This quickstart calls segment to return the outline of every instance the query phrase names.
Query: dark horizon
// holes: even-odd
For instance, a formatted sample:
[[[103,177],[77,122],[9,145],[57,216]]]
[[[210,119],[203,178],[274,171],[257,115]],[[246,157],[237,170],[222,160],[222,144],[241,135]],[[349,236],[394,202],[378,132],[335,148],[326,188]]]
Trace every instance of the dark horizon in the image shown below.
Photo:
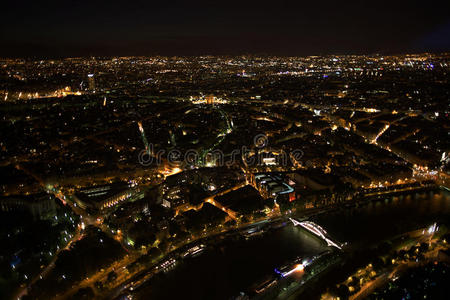
[[[33,2],[24,4],[6,3],[4,9],[7,13],[1,20],[0,57],[32,57],[37,58],[103,56],[150,56],[154,55],[171,56],[226,55],[259,54],[279,56],[298,56],[340,54],[367,54],[374,53],[387,54],[429,52],[445,52],[450,50],[450,20],[445,10],[437,6],[424,6],[419,2],[404,1],[393,3],[385,1],[368,4],[357,1],[336,4],[330,1],[302,4],[285,1],[274,3],[249,1],[244,4],[235,1],[213,4],[203,1],[188,4],[176,0],[170,4],[137,1],[133,3],[102,3],[98,1],[57,2],[49,1],[48,5]]]
[[[238,57],[243,56],[267,58],[272,57],[278,57],[283,58],[296,57],[300,58],[313,57],[340,56],[390,56],[413,55],[429,54],[436,55],[450,55],[450,51],[414,51],[412,52],[381,52],[359,53],[332,53],[334,52],[326,53],[307,54],[299,55],[289,55],[265,53],[244,53],[246,52],[231,54],[210,54],[206,53],[202,54],[175,54],[177,53],[169,54],[158,53],[144,54],[128,54],[104,55],[100,54],[96,55],[95,54],[81,55],[71,55],[67,56],[61,55],[44,55],[14,56],[0,56],[0,59],[18,59],[34,61],[35,60],[41,60],[78,59],[76,58],[85,59],[91,58],[96,59],[106,59],[132,57],[165,57],[169,58],[174,57],[184,57],[188,58],[193,57]]]

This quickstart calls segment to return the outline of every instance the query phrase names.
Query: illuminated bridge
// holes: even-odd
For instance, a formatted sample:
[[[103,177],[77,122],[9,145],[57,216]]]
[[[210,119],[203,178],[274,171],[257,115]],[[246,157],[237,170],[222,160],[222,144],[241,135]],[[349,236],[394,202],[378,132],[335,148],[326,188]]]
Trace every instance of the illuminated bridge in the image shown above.
[[[292,218],[288,218],[293,222],[294,226],[298,226],[298,225],[317,236],[326,242],[328,246],[332,246],[337,248],[341,250],[342,248],[341,246],[327,237],[327,233],[323,228],[316,224],[310,221],[304,221],[300,222]]]

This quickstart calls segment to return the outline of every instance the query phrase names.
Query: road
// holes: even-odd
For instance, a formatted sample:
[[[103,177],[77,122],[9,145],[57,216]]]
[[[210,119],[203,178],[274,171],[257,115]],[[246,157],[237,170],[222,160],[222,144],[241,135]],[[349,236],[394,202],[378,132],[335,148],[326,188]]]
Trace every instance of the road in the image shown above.
[[[401,262],[391,270],[386,270],[383,272],[373,280],[367,283],[356,293],[350,296],[349,300],[358,300],[366,298],[367,296],[371,294],[377,289],[382,287],[387,284],[387,282],[395,278],[398,274],[403,272],[408,269],[419,266],[423,265],[432,261],[436,258],[439,250],[444,249],[440,247],[436,247],[435,249],[430,250],[424,254],[426,260],[417,262],[415,261],[411,261]],[[431,242],[432,235],[422,233],[428,229],[426,228],[423,229],[415,230],[407,234],[412,239],[411,243],[414,244],[425,242]],[[405,246],[401,247],[405,249]]]

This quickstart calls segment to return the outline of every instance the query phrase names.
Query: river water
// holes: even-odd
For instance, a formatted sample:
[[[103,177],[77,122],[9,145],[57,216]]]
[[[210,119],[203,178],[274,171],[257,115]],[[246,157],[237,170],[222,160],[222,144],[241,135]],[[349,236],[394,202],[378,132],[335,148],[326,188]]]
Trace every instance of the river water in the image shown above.
[[[243,238],[231,240],[208,248],[199,256],[183,260],[172,270],[151,280],[138,290],[135,296],[139,299],[229,299],[259,282],[266,276],[274,274],[273,270],[298,257],[310,257],[327,249],[326,244],[288,222],[284,227],[270,230],[263,235],[254,237],[247,240]],[[450,194],[446,192],[425,192],[425,193],[386,198],[382,201],[370,202],[361,207],[341,209],[311,218],[311,220],[322,226],[334,239],[340,242],[347,242],[351,245],[364,244],[368,245],[404,232],[423,227],[435,222],[448,224],[450,219]]]

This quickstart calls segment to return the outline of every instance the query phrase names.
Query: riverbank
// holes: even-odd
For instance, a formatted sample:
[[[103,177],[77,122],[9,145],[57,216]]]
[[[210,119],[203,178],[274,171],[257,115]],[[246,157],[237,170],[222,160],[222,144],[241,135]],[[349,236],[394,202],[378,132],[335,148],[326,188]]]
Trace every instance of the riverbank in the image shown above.
[[[184,261],[173,270],[158,279],[150,280],[138,293],[142,299],[151,296],[161,296],[168,292],[169,286],[178,286],[192,289],[192,284],[198,280],[204,285],[208,285],[224,291],[230,291],[229,295],[224,293],[217,295],[213,293],[215,298],[223,299],[238,295],[257,282],[261,282],[265,275],[273,273],[273,269],[298,256],[306,256],[308,248],[315,239],[298,228],[289,224],[282,229],[269,231],[261,235],[255,236],[246,241],[239,239],[231,240],[232,234],[224,234],[222,241],[218,247],[205,250],[204,254],[188,261]],[[371,201],[364,205],[349,208],[327,209],[325,214],[320,210],[309,211],[304,214],[294,213],[291,215],[307,217],[323,227],[334,237],[341,242],[349,242],[351,248],[370,247],[406,231],[417,228],[417,224],[429,224],[435,220],[447,220],[450,213],[450,198],[448,193],[425,192],[401,197],[395,197],[387,198],[382,201]],[[202,291],[195,288],[183,297],[187,299],[195,299],[198,295],[211,296],[212,290]],[[308,296],[319,287],[323,280],[313,281],[311,285],[307,285],[303,292]],[[232,274],[232,278],[220,276],[222,270]],[[330,280],[325,286],[340,282]],[[264,223],[271,224],[270,220]],[[198,274],[199,278],[192,274]]]

